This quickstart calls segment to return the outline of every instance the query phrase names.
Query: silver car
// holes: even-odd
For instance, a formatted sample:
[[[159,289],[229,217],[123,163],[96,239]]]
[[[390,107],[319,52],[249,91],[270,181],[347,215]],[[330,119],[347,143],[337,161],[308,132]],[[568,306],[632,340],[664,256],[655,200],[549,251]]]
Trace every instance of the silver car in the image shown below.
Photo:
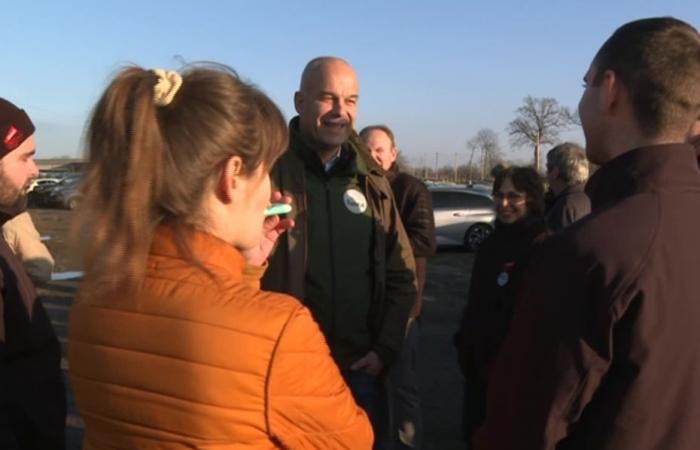
[[[493,200],[487,190],[462,187],[458,186],[449,187],[441,186],[431,186],[430,190],[432,197],[436,230],[436,241],[438,245],[460,245],[471,251],[475,251],[485,239],[493,230],[495,215]]]

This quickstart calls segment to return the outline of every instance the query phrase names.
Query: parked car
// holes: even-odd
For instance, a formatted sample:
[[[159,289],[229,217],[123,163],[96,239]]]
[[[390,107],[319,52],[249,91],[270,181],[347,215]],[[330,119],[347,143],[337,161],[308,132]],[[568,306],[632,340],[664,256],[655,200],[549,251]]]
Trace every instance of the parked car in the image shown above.
[[[49,186],[54,185],[61,181],[61,178],[55,177],[42,177],[40,176],[32,181],[27,191],[28,193],[32,192],[37,188]]]
[[[438,245],[460,245],[471,251],[476,251],[480,245],[493,230],[495,217],[494,204],[490,194],[482,190],[456,186],[454,187],[430,187],[433,205],[436,230],[436,241]]]
[[[70,175],[65,175],[61,177],[54,177],[60,180],[52,184],[52,183],[35,186],[28,194],[28,204],[32,207],[44,207],[53,206],[49,203],[51,202],[50,195],[53,189],[73,183],[76,180],[80,179],[80,174],[72,174]]]
[[[75,190],[80,180],[80,174],[65,175],[59,182],[54,184],[41,186],[37,186],[34,190],[30,192],[28,197],[29,205],[35,207],[68,207],[69,205],[65,204],[63,200],[63,196],[59,197],[55,192],[65,188],[69,190]],[[77,206],[76,202],[73,206]]]
[[[52,207],[57,207],[71,209],[75,209],[78,205],[81,199],[81,194],[79,191],[80,175],[74,175],[66,178],[63,182],[56,185],[49,189],[46,200],[46,205]]]

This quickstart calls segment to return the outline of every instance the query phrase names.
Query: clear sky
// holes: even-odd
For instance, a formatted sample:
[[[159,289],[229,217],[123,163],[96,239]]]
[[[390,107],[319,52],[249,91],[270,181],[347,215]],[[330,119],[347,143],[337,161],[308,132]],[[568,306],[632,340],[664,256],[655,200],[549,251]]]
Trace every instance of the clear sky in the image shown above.
[[[507,158],[525,160],[531,151],[511,147],[505,129],[525,95],[554,97],[562,104],[575,108],[581,95],[581,79],[599,46],[620,24],[639,18],[670,14],[700,27],[700,1],[694,0],[591,0],[587,1],[567,0],[357,1],[335,2],[330,1],[120,0],[32,0],[10,9],[3,3],[2,50],[0,94],[26,109],[37,126],[38,156],[81,155],[81,133],[90,110],[116,69],[131,62],[151,68],[179,68],[182,61],[218,61],[234,67],[241,76],[256,83],[278,103],[288,119],[295,115],[292,100],[302,68],[313,56],[332,55],[346,58],[358,72],[361,86],[357,128],[373,123],[386,123],[395,130],[398,145],[411,162],[433,164],[438,151],[441,165],[453,163],[456,152],[460,164],[468,159],[465,142],[484,126],[499,132]],[[562,136],[583,143],[581,130],[572,130]]]

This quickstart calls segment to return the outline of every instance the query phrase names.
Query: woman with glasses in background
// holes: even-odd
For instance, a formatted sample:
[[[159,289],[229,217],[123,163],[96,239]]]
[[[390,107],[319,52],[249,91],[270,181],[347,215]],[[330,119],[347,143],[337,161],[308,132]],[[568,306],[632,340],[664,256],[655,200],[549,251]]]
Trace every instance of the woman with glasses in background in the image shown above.
[[[497,173],[494,181],[493,192],[496,214],[495,230],[483,243],[477,252],[472,271],[468,300],[455,341],[458,351],[460,365],[465,378],[464,421],[466,435],[468,442],[485,417],[485,398],[490,366],[507,332],[513,309],[518,282],[534,245],[546,237],[546,226],[544,220],[544,187],[539,174],[531,167],[509,167]]]

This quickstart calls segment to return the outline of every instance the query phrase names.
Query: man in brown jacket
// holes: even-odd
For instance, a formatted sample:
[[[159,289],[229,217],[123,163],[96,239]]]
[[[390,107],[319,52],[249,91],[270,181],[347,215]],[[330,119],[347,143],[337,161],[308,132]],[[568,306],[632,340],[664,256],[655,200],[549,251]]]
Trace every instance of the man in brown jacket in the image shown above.
[[[412,249],[416,265],[417,297],[411,312],[402,348],[388,375],[392,417],[388,439],[392,441],[396,450],[409,448],[422,449],[422,418],[420,400],[418,365],[419,322],[423,301],[422,297],[427,271],[427,259],[436,252],[435,226],[431,195],[425,184],[419,179],[399,170],[397,159],[399,154],[394,135],[387,125],[370,125],[361,130],[360,137],[367,146],[376,162],[382,167],[391,185],[399,213]]]
[[[64,448],[64,434],[66,409],[65,394],[60,366],[60,346],[48,317],[41,303],[37,299],[34,287],[21,262],[9,247],[4,238],[0,238],[0,450],[59,450]],[[34,127],[26,113],[8,101],[0,98],[0,225],[21,212],[26,205],[26,191],[30,182],[38,173],[33,157],[35,152]]]
[[[592,202],[592,213],[549,240],[536,259],[520,293],[510,332],[497,359],[488,391],[487,419],[475,438],[477,450],[593,449],[598,450],[695,450],[700,448],[700,242],[700,172],[694,149],[684,142],[700,110],[700,34],[689,25],[670,17],[634,21],[619,28],[598,51],[585,78],[585,90],[579,106],[589,160],[601,166],[585,188]]]

